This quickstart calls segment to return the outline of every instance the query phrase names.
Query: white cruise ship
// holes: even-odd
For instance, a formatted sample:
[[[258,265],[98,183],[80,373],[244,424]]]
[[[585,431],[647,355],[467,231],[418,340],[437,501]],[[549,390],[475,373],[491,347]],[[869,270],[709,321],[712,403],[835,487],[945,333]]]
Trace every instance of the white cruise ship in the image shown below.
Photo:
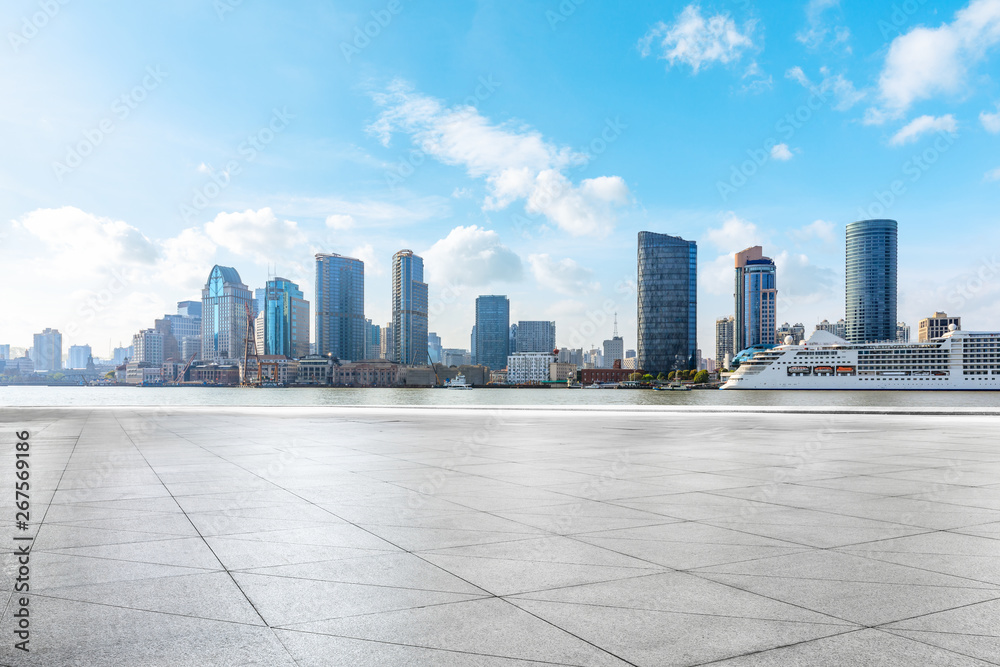
[[[853,344],[824,330],[816,330],[809,339],[797,345],[788,337],[785,344],[759,352],[751,359],[743,362],[721,389],[785,390],[796,389],[829,390],[1000,390],[1000,332],[970,332],[953,330],[929,342],[903,343]]]

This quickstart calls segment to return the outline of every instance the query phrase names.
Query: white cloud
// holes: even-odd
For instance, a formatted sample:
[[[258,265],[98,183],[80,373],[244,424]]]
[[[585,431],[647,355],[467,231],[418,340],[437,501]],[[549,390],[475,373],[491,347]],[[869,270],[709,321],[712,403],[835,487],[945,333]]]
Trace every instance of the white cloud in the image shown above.
[[[684,8],[676,22],[669,24],[660,22],[650,29],[640,42],[642,56],[647,58],[656,47],[658,59],[667,60],[669,68],[678,63],[688,64],[695,74],[704,66],[717,62],[726,64],[740,60],[743,53],[754,46],[752,37],[755,26],[753,21],[747,22],[741,29],[729,15],[724,13],[706,17],[702,15],[700,7],[692,4]]]
[[[761,237],[755,224],[739,217],[733,212],[728,212],[720,228],[709,228],[705,234],[706,240],[717,248],[728,253],[734,253],[749,247],[761,244]]]
[[[755,94],[764,92],[773,88],[773,77],[765,73],[756,61],[750,63],[746,70],[742,76],[743,84],[740,91],[747,93]]]
[[[824,16],[828,9],[839,7],[839,0],[810,0],[806,8],[807,26],[796,34],[796,40],[810,48],[817,48],[827,41],[827,37],[832,31],[833,35],[830,45],[845,43],[850,39],[850,30],[845,26],[836,26],[830,27]],[[845,49],[850,52],[850,46]]]
[[[501,210],[523,199],[529,212],[542,214],[564,231],[574,235],[592,234],[602,236],[610,232],[616,221],[616,209],[628,202],[629,192],[624,180],[616,176],[606,176],[582,181],[577,187],[563,173],[568,167],[585,164],[588,156],[545,140],[539,132],[528,127],[511,123],[493,125],[473,107],[448,108],[436,99],[414,92],[411,87],[401,82],[394,82],[387,91],[374,96],[376,103],[384,109],[369,129],[387,146],[393,133],[399,131],[410,135],[415,145],[426,154],[445,164],[464,167],[469,177],[485,179],[488,193],[483,205],[485,210]]]
[[[836,240],[835,231],[837,227],[835,223],[822,220],[817,220],[801,228],[789,231],[788,235],[795,240],[801,242],[817,239],[829,243],[834,243]]]
[[[986,111],[980,112],[979,119],[985,130],[990,133],[995,134],[1000,133],[1000,104],[997,104],[997,113],[989,113]]]
[[[828,68],[820,67],[820,73],[824,78],[817,84],[813,83],[798,65],[789,69],[786,73],[787,78],[794,80],[823,99],[828,95],[834,98],[834,109],[841,111],[846,111],[862,100],[865,96],[864,92],[857,90],[852,82],[840,74],[831,75]]]
[[[151,264],[156,260],[159,252],[155,245],[135,227],[125,222],[92,215],[74,207],[64,207],[56,209],[38,209],[13,222],[15,228],[22,228],[43,242],[56,256],[50,259],[57,262],[65,261],[70,254],[85,257],[95,265],[128,263]]]
[[[367,243],[354,248],[350,251],[349,256],[360,260],[364,263],[365,276],[381,276],[385,274],[385,267],[381,259],[381,255],[377,253],[372,244]]]
[[[782,143],[776,145],[772,148],[770,153],[772,158],[777,160],[784,161],[792,159],[793,155],[787,144]]]
[[[521,260],[518,255],[502,243],[497,232],[472,225],[467,227],[459,226],[451,230],[447,237],[438,241],[423,254],[427,281],[432,283],[476,286],[483,286],[495,282],[516,282],[521,280],[523,272]]]
[[[547,254],[534,254],[529,256],[527,260],[532,274],[543,290],[553,290],[561,294],[573,296],[580,296],[598,291],[601,285],[594,279],[594,272],[586,267],[581,266],[574,260],[567,258],[560,260],[555,260]]]
[[[214,220],[205,225],[205,230],[209,238],[217,244],[239,255],[251,256],[261,263],[279,259],[281,252],[305,242],[305,236],[299,229],[296,222],[287,220],[278,220],[274,213],[268,206],[257,211],[249,210],[241,212],[219,213]]]
[[[921,116],[915,119],[902,128],[888,141],[891,146],[900,146],[917,141],[922,135],[932,132],[946,132],[954,134],[957,130],[957,123],[954,117],[950,114],[939,117],[927,115]]]
[[[334,214],[327,217],[325,223],[328,228],[338,231],[346,231],[352,229],[356,226],[356,222],[352,215]]]
[[[1000,168],[996,168],[988,172],[984,175],[984,181],[1000,181]]]
[[[880,105],[869,110],[865,121],[870,124],[880,124],[887,120],[901,117],[913,103],[940,95],[957,95],[965,90],[970,69],[985,58],[989,50],[1000,42],[1000,0],[973,0],[968,6],[956,13],[953,21],[936,28],[918,27],[894,39],[890,47],[879,79]]]

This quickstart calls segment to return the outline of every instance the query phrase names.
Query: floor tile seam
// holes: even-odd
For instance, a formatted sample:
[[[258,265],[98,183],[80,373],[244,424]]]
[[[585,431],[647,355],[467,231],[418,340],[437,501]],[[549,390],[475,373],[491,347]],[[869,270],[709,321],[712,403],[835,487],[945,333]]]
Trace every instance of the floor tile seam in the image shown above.
[[[49,599],[75,603],[85,605],[90,605],[99,606],[151,614],[158,614],[202,621],[208,621],[253,628],[268,629],[267,625],[228,620],[160,610],[154,610],[108,603],[49,595],[42,593],[37,593],[36,596]]]
[[[442,553],[447,550],[496,544],[507,544],[507,542],[482,544],[454,547],[446,547],[439,549],[427,549],[410,552],[416,556],[437,556],[478,559],[483,560],[493,560],[537,564],[564,565],[571,565],[595,567],[611,567],[622,569],[644,570],[649,569],[669,570],[673,569],[641,558],[613,552],[634,560],[638,560],[651,564],[642,566],[636,565],[611,565],[589,562],[585,563],[559,560],[544,560],[474,554],[454,553]],[[588,545],[597,548],[604,548],[597,545]]]
[[[333,579],[254,572],[243,570],[231,570],[234,574],[295,580],[296,581],[307,581],[328,584],[341,584],[349,586],[358,586],[406,591],[460,595],[469,596],[477,599],[482,598],[497,597],[497,595],[481,587],[475,587],[483,593],[466,592],[451,590],[445,590],[430,588],[419,588],[411,586],[401,586],[386,584],[380,584]]]
[[[1000,585],[1000,581],[989,581],[982,579],[978,579],[968,576],[934,570],[927,567],[919,567],[918,565],[898,563],[894,561],[881,559],[871,554],[878,553],[891,553],[910,554],[913,552],[866,552],[866,555],[848,553],[852,555],[868,559],[880,563],[884,563],[904,567],[935,574],[943,575],[960,579],[964,579],[973,582],[986,584],[992,587]],[[975,556],[978,558],[989,558],[989,556]],[[920,555],[944,555],[942,554],[917,554]],[[836,551],[835,548],[830,551]]]
[[[888,629],[883,629],[876,627],[873,630],[899,638],[925,645],[934,649],[961,656],[984,663],[994,665],[1000,665],[1000,662],[995,661],[976,656],[953,649],[931,643],[921,639],[899,634]]]
[[[763,621],[804,625],[834,626],[839,627],[849,626],[858,629],[865,626],[856,622],[849,621],[829,622],[786,619],[788,618],[771,618],[760,616],[749,616],[734,614],[683,611],[671,609],[653,609],[645,607],[633,607],[611,604],[604,604],[524,597],[522,594],[500,596],[505,599],[518,600],[573,606],[591,607],[606,609],[619,609],[631,611],[682,616],[691,616]],[[786,606],[797,606],[786,602],[781,603]],[[821,615],[830,616],[821,612],[813,612]]]
[[[799,581],[810,581],[834,583],[871,584],[893,586],[971,590],[996,590],[1000,595],[1000,584],[990,584],[983,582],[983,586],[964,585],[964,586],[941,584],[927,584],[914,582],[906,583],[865,580],[841,579],[833,579],[814,577],[761,574],[738,573],[728,572],[706,572],[704,567],[697,570],[702,574],[707,575],[750,577],[773,579],[787,579]],[[942,573],[936,573],[942,576],[953,576]]]
[[[313,635],[346,639],[384,645],[443,652],[503,659],[508,660],[535,662],[556,667],[588,667],[584,665],[578,665],[570,663],[559,663],[531,658],[522,658],[505,655],[467,651],[425,646],[417,644],[409,644],[402,642],[392,642],[362,637],[358,637],[347,635],[277,626],[274,628],[280,632]]]
[[[711,660],[707,662],[694,663],[686,667],[709,667],[712,665],[718,665],[739,658],[748,658],[765,654],[774,651],[779,651],[835,637],[840,637],[854,633],[863,631],[869,628],[862,627],[828,635],[807,639],[764,649],[754,650],[739,654]]]
[[[1000,600],[1000,596],[986,599],[958,605],[944,609],[918,614],[905,618],[878,624],[873,624],[871,627],[878,629],[882,628],[889,629],[887,626],[899,623],[907,622],[926,617],[958,610]]]

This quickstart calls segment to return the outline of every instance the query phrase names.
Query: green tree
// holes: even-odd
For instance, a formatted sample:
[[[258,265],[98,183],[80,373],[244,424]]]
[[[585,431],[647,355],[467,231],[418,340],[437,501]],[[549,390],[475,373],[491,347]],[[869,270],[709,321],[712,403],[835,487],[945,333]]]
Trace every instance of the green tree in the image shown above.
[[[657,376],[656,379],[661,382],[669,379],[668,375],[663,373],[664,372],[660,372]]]
[[[651,374],[644,374],[642,378],[643,381],[649,383],[647,382],[652,382],[654,378]]]
[[[49,377],[53,380],[56,381],[62,380],[64,377],[65,379],[65,374],[58,372],[54,373]]]
[[[701,370],[696,374],[694,378],[694,382],[700,384],[708,382],[709,376],[707,370]]]
[[[668,374],[667,379],[671,381],[675,378],[676,374],[676,371],[670,371]]]
[[[637,372],[633,372],[635,373],[630,374],[629,378],[631,381],[635,381],[638,382],[642,380],[642,374]]]

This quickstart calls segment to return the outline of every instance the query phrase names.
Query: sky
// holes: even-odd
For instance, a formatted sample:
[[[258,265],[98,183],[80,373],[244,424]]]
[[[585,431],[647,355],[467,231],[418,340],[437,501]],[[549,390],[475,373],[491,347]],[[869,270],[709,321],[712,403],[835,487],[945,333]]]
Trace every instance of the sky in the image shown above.
[[[315,252],[337,252],[366,262],[366,316],[378,324],[390,321],[391,255],[404,248],[423,256],[430,295],[430,323],[447,347],[468,348],[476,295],[507,294],[513,320],[556,320],[558,346],[591,347],[611,337],[615,316],[627,350],[636,348],[636,238],[643,229],[698,241],[698,337],[705,357],[714,356],[714,320],[733,313],[733,253],[756,243],[777,262],[778,322],[814,324],[844,317],[844,228],[853,220],[886,217],[899,220],[899,318],[911,324],[939,309],[962,316],[965,330],[1000,330],[1000,149],[1000,1],[874,3],[852,0],[603,3],[580,0],[394,0],[278,3],[261,0],[180,0],[158,3],[11,0],[0,18],[0,279],[0,342],[26,348],[44,327],[60,328],[64,346],[89,343],[102,358],[183,300],[197,299],[214,263],[235,267],[252,290],[274,274],[297,282],[312,301]]]

